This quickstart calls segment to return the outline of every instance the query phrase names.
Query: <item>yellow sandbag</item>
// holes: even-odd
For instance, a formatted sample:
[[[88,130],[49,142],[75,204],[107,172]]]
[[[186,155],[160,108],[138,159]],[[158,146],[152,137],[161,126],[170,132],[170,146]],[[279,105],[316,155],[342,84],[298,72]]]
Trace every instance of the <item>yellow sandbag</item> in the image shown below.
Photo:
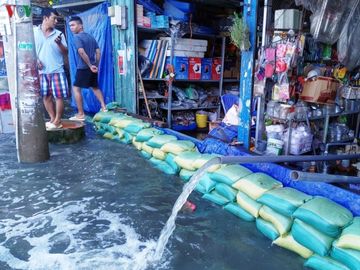
[[[275,244],[279,246],[294,252],[306,259],[313,255],[313,252],[301,245],[297,242],[294,239],[291,234],[286,234],[288,235],[281,236],[274,241],[273,240],[273,244]]]
[[[218,155],[210,154],[201,154],[201,156],[195,160],[193,166],[197,169],[201,168],[204,164],[215,157],[219,156]],[[207,171],[209,172],[213,172],[221,168],[221,164],[216,164],[218,165],[213,165],[210,167],[209,167]]]
[[[166,158],[166,153],[161,150],[157,148],[154,148],[152,155],[157,159],[161,160],[165,160]]]
[[[259,211],[262,206],[263,205],[259,203],[252,199],[242,192],[238,191],[236,199],[237,199],[237,204],[240,205],[240,206],[254,217],[257,218],[259,215]]]
[[[142,149],[142,144],[144,143],[140,142],[137,142],[135,136],[132,140],[132,143],[137,150],[141,151]]]
[[[182,152],[189,151],[194,151],[196,150],[195,145],[193,142],[186,140],[176,140],[178,141],[173,141],[166,143],[163,145],[162,145],[161,149],[163,152],[170,153],[177,155],[178,155]]]
[[[132,117],[127,118],[119,119],[114,120],[112,125],[116,127],[124,129],[126,127],[131,124],[135,122],[142,122],[140,121],[142,120],[138,119]]]
[[[262,173],[253,173],[242,178],[232,185],[235,189],[239,189],[238,190],[243,192],[253,199],[256,200],[266,192],[270,190],[282,187],[282,183],[276,180],[270,176],[266,174]]]
[[[261,217],[265,220],[272,223],[279,233],[280,235],[284,235],[290,231],[293,222],[291,218],[285,216],[280,214],[274,210],[269,207],[264,205],[260,210],[259,213],[260,217]]]
[[[195,160],[201,156],[201,154],[197,152],[189,151],[187,152],[183,152],[174,158],[175,163],[182,168],[190,171],[194,171],[197,170],[193,165]]]
[[[112,140],[114,137],[114,135],[112,133],[108,132],[106,132],[103,136],[103,138],[110,139]]]
[[[146,142],[142,144],[142,150],[151,155],[152,155],[154,148],[153,149],[150,145],[149,147]]]
[[[344,229],[343,230],[341,235],[338,240],[336,244],[337,247],[342,248],[348,249],[352,249],[360,251],[360,217],[355,217],[350,225]]]

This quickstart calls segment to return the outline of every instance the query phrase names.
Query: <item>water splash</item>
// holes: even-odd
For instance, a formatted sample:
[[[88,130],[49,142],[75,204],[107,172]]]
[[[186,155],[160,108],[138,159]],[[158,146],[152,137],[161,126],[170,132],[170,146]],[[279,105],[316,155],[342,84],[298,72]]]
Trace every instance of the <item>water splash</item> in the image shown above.
[[[175,221],[177,217],[178,213],[187,200],[189,196],[195,188],[202,176],[206,173],[208,168],[214,165],[222,163],[221,162],[220,158],[214,158],[204,164],[191,178],[189,182],[184,185],[182,192],[176,201],[173,207],[171,216],[170,216],[161,232],[159,239],[158,239],[155,251],[151,259],[153,264],[159,262],[163,255],[166,245],[176,226]]]

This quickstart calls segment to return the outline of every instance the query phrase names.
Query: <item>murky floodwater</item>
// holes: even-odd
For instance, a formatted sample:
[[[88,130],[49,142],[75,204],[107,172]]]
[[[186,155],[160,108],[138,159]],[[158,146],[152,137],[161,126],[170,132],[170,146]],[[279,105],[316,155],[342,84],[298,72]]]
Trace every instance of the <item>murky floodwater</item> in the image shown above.
[[[150,164],[139,156],[135,148],[100,139],[88,127],[86,140],[74,145],[51,145],[51,160],[43,164],[29,165],[17,163],[14,136],[0,134],[0,270],[13,269],[75,270],[90,269],[132,269],[143,262],[145,255],[150,249],[154,249],[161,230],[169,216],[173,205],[182,189],[182,181],[177,177],[167,176],[152,168]],[[244,222],[209,202],[204,200],[195,192],[189,198],[198,206],[194,213],[181,212],[177,220],[177,226],[170,240],[160,265],[148,267],[151,269],[177,269],[181,270],[206,269],[223,270],[240,269],[292,269],[302,269],[303,259],[288,251],[275,246],[271,247],[271,242],[257,231],[254,223]]]

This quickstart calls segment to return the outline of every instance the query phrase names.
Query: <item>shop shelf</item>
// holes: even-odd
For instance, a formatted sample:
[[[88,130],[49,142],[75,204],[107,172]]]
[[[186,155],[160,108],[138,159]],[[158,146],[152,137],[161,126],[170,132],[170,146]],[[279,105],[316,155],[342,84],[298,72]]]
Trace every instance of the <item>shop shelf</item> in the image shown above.
[[[206,107],[200,107],[184,108],[171,108],[172,111],[178,111],[195,110],[202,110],[213,109],[217,109],[220,107],[218,106],[210,106]],[[160,108],[164,110],[168,110],[168,108],[163,106],[160,106]]]

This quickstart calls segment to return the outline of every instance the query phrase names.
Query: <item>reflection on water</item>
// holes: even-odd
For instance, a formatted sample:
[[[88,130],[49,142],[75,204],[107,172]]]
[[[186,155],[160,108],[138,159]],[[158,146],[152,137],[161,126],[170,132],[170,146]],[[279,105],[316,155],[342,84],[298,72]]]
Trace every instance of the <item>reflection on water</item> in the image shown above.
[[[154,249],[161,230],[169,216],[173,205],[182,189],[182,184],[180,178],[167,176],[152,168],[148,162],[141,158],[132,146],[126,146],[95,137],[90,128],[87,131],[87,139],[75,145],[51,145],[51,160],[45,163],[32,165],[18,164],[16,158],[15,141],[13,136],[0,134],[0,235],[0,269],[53,269],[75,270],[90,269],[134,269],[143,263],[149,251]],[[303,260],[295,254],[276,247],[271,247],[271,243],[256,230],[255,224],[244,222],[204,200],[195,192],[190,198],[197,206],[197,210],[192,213],[181,212],[176,222],[177,226],[170,240],[160,265],[147,267],[150,269],[281,269],[302,269]]]

